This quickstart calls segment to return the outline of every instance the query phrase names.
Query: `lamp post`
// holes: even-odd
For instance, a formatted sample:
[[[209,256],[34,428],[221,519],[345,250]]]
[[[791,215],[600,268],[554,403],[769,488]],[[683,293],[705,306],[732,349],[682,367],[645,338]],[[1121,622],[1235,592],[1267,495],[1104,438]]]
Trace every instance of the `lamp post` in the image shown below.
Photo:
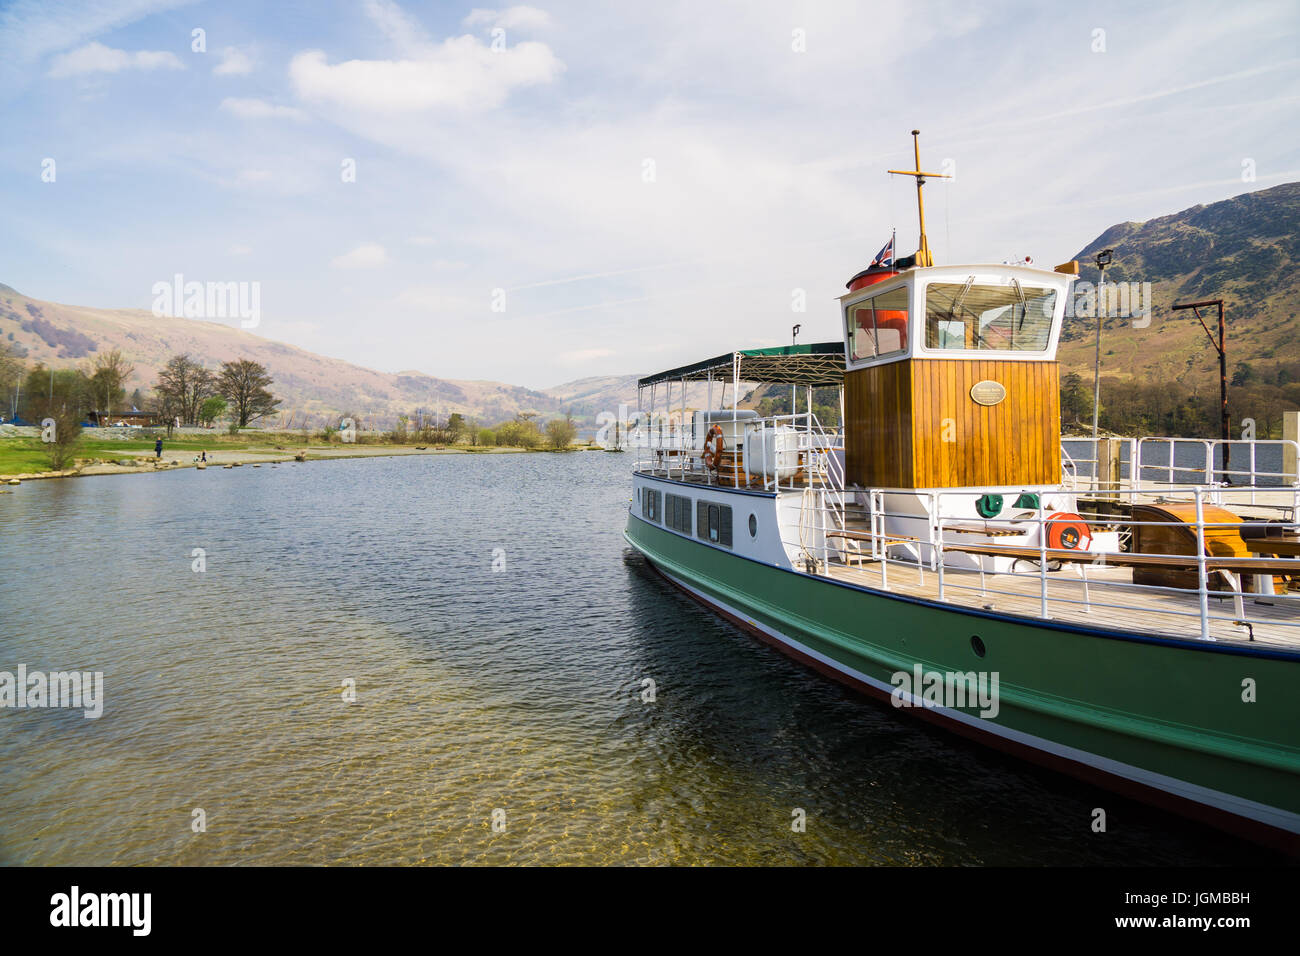
[[[1094,406],[1092,432],[1095,455],[1097,450],[1100,387],[1099,380],[1103,301],[1104,269],[1112,260],[1112,249],[1107,249],[1097,253],[1095,260],[1099,273],[1096,297],[1096,320],[1094,386]],[[1097,455],[1099,468],[1099,455]]]

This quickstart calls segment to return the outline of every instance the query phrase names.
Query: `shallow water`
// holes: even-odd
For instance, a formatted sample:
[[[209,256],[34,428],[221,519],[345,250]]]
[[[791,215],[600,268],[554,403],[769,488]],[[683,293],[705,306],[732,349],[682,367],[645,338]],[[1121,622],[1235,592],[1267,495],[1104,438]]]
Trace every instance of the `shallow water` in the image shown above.
[[[377,864],[416,863],[940,864],[1215,863],[1270,861],[1264,851],[982,749],[865,700],[786,659],[667,587],[622,541],[630,455],[592,454],[397,457],[33,482],[0,497],[0,669],[103,671],[107,704],[97,721],[70,710],[0,710],[0,862],[8,864]],[[1108,833],[1090,832],[1092,808],[1107,808]],[[794,810],[806,811],[806,832],[791,831]],[[206,815],[206,832],[192,832],[194,810]],[[343,700],[343,681],[355,681],[356,703]],[[641,700],[645,679],[654,680],[655,701]],[[193,571],[194,549],[203,549],[206,570]]]

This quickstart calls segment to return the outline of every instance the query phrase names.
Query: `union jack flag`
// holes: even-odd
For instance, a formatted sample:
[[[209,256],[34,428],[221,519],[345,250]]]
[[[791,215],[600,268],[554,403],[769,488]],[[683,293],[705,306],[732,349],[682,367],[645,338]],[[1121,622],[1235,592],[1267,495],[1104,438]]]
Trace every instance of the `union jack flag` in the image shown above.
[[[892,267],[894,263],[894,251],[895,237],[892,235],[890,240],[880,251],[870,264],[869,268],[873,268],[878,266],[885,267]]]

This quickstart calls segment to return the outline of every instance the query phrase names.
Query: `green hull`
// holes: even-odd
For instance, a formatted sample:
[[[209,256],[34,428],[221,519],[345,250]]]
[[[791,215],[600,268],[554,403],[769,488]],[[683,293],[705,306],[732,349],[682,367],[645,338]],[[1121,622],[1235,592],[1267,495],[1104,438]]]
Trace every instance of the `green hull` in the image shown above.
[[[631,514],[626,539],[662,573],[708,605],[797,658],[877,698],[887,699],[899,672],[997,672],[1000,704],[996,716],[980,717],[978,707],[909,708],[909,712],[1002,749],[1292,852],[1300,853],[1300,696],[1295,691],[1300,673],[1300,654],[1190,641],[1154,639],[952,607],[806,575],[754,561],[648,523]],[[1244,687],[1253,680],[1256,701],[1243,701]]]

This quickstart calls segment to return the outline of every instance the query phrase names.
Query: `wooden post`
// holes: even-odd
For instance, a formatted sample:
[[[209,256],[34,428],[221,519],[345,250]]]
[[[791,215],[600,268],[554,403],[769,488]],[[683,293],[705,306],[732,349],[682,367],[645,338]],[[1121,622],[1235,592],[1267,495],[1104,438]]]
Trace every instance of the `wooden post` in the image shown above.
[[[1123,440],[1116,438],[1106,438],[1104,442],[1104,460],[1107,489],[1119,492],[1122,474],[1122,459],[1121,455]]]

